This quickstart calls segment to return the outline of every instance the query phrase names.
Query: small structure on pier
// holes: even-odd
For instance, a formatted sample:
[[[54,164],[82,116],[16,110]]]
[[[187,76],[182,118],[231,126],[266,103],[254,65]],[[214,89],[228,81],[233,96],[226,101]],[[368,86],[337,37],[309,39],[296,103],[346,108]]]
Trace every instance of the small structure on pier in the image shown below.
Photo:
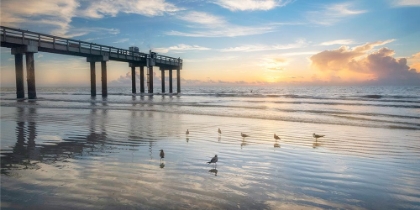
[[[43,52],[86,57],[90,65],[91,89],[91,96],[96,96],[96,74],[95,63],[101,62],[102,88],[102,96],[107,97],[107,62],[111,60],[123,62],[127,62],[131,68],[132,78],[132,93],[136,93],[135,67],[140,67],[140,93],[145,93],[144,74],[144,67],[147,66],[147,81],[148,93],[153,93],[153,67],[158,66],[161,72],[162,80],[162,93],[165,93],[165,71],[169,71],[169,93],[173,93],[172,88],[172,70],[177,70],[177,93],[181,92],[180,70],[182,69],[182,59],[165,56],[149,51],[148,54],[140,52],[138,47],[130,47],[128,50],[114,47],[65,38],[18,29],[8,27],[0,26],[1,47],[11,48],[11,52],[15,57],[16,85],[17,99],[24,98],[25,93],[24,89],[23,66],[23,54],[26,58],[27,83],[28,93],[28,99],[36,99],[35,76],[35,68],[34,53]]]

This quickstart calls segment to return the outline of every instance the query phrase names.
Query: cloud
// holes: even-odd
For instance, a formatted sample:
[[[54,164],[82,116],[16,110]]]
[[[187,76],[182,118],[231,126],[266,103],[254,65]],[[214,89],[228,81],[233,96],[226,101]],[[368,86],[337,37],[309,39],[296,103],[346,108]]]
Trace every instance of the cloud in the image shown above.
[[[239,0],[241,1],[235,0],[216,0],[212,2],[218,5],[229,10],[233,11],[260,10],[270,10],[275,8],[276,7],[281,7],[286,5],[293,1],[289,0]]]
[[[109,82],[109,85],[112,86],[131,86],[132,84],[132,79],[131,70],[124,75],[122,75],[118,78]],[[160,87],[161,83],[161,79],[160,72],[161,71],[155,70],[153,72],[153,83],[154,87]],[[136,86],[139,86],[140,82],[140,71],[135,71],[135,74]],[[144,81],[146,91],[147,89],[147,77],[146,79],[147,73],[147,68],[144,68],[144,74],[145,79]],[[176,84],[175,80],[174,79],[174,84]],[[168,75],[168,73],[165,74]]]
[[[394,0],[390,3],[395,7],[420,7],[420,1],[416,0]]]
[[[347,45],[355,43],[352,41],[354,40],[348,39],[343,39],[339,40],[335,40],[324,42],[323,41],[320,45],[326,46],[335,45]]]
[[[419,84],[420,80],[420,74],[415,71],[417,70],[410,68],[407,64],[407,58],[394,58],[394,51],[385,47],[370,53],[370,51],[375,46],[383,45],[385,43],[390,40],[386,41],[381,41],[370,43],[350,49],[349,47],[343,46],[336,50],[326,51],[321,52],[310,57],[312,64],[321,71],[338,72],[344,71],[352,73],[362,74],[366,76],[366,78],[371,78],[369,82],[377,84]],[[334,72],[330,75],[336,75]]]
[[[112,42],[115,43],[124,43],[130,40],[127,38],[122,38],[124,39],[119,39],[119,40]]]
[[[192,24],[187,27],[197,29],[189,32],[171,31],[165,33],[168,35],[176,36],[197,37],[231,37],[244,36],[269,33],[273,31],[281,24],[269,24],[258,26],[241,26],[228,23],[224,18],[206,13],[193,11],[175,16],[179,19],[190,23]]]
[[[105,16],[110,16],[115,17],[119,13],[129,13],[138,14],[151,17],[165,15],[163,14],[168,13],[175,12],[181,10],[181,9],[172,4],[167,2],[164,0],[143,1],[135,0],[97,0],[95,1],[89,1],[90,4],[84,9],[80,11],[80,15],[85,17],[96,18],[102,18]]]
[[[245,45],[237,47],[234,47],[222,49],[219,51],[226,52],[246,52],[265,51],[279,50],[290,49],[299,48],[303,47],[307,45],[305,40],[303,39],[299,39],[301,40],[297,40],[295,43],[284,45]]]
[[[339,70],[343,68],[352,60],[364,55],[369,51],[373,49],[374,47],[383,45],[394,41],[394,38],[389,40],[372,42],[371,43],[367,43],[363,45],[354,47],[355,48],[351,49],[347,46],[342,46],[336,50],[326,50],[311,56],[312,64],[319,69],[324,70]]]
[[[259,65],[260,66],[267,70],[278,71],[284,70],[286,66],[288,66],[290,62],[290,60],[283,57],[275,56],[273,57],[267,57],[263,58]]]
[[[411,56],[408,60],[408,61],[413,64],[409,65],[414,69],[416,69],[416,71],[420,73],[420,52],[417,53]]]
[[[51,34],[64,37],[75,37],[95,32],[107,32],[115,35],[116,29],[94,28],[74,28],[71,24],[73,17],[90,18],[102,18],[106,16],[115,16],[119,13],[132,13],[152,17],[174,12],[181,10],[172,4],[164,1],[166,0],[141,1],[137,0],[93,0],[89,1],[77,0],[44,0],[38,1],[16,0],[4,0],[1,4],[1,19],[2,25],[13,27],[19,27],[42,26],[50,31]],[[96,29],[101,29],[98,31]]]
[[[189,51],[196,50],[194,51],[210,50],[210,48],[208,48],[196,45],[192,45],[181,44],[174,46],[173,46],[166,48],[154,48],[153,51],[160,53],[166,53],[170,51],[179,52],[185,51]]]
[[[13,27],[18,27],[23,24],[27,24],[46,25],[53,28],[52,33],[56,35],[64,36],[69,33],[71,27],[70,23],[75,15],[76,11],[79,6],[78,0],[47,0],[37,1],[15,0],[6,0],[1,2],[1,19],[2,25]]]
[[[294,56],[309,55],[313,55],[317,53],[318,52],[312,51],[304,51],[300,52],[296,52],[284,53],[280,54],[281,56],[286,57]]]
[[[213,61],[211,62],[216,61],[227,61],[236,60],[240,57],[236,56],[217,56],[213,57],[206,57],[202,59],[183,59],[184,62],[189,62],[187,63],[196,62],[204,62]]]
[[[207,80],[203,80],[189,79],[181,78],[181,85],[184,86],[212,86],[216,85],[218,86],[223,85],[227,86],[238,85],[257,85],[266,84],[268,83],[258,81],[252,82],[247,82],[239,80],[235,81],[213,80],[211,78],[207,78]],[[131,72],[128,72],[124,75],[122,75],[118,78],[109,82],[110,87],[111,86],[121,86],[130,87],[132,83],[131,82],[132,77],[131,76]],[[154,88],[160,88],[161,84],[161,79],[160,72],[159,72],[155,70],[153,73],[154,77],[153,75]],[[140,75],[139,74],[139,70],[135,72],[136,83],[137,87],[138,87],[140,83],[139,80]],[[176,87],[176,81],[174,76],[173,86]],[[168,82],[168,73],[166,73],[166,82]],[[145,87],[147,91],[146,77],[145,80]]]
[[[342,3],[338,4],[326,5],[319,10],[317,11],[311,11],[306,13],[306,16],[309,21],[320,25],[331,25],[338,22],[344,18],[350,16],[358,15],[359,14],[365,13],[368,11],[364,10],[358,10],[350,9],[351,5],[350,3]]]
[[[176,31],[172,31],[165,33],[168,35],[176,36],[197,37],[232,37],[245,36],[261,34],[269,33],[274,31],[274,28],[269,26],[254,27],[240,26],[232,26],[231,28],[219,27],[217,29],[204,31],[182,32]]]
[[[226,24],[226,21],[221,17],[202,12],[191,11],[193,12],[188,12],[188,13],[177,16],[177,18],[188,22],[196,23],[201,25],[210,26],[216,26],[220,24]]]
[[[269,83],[261,81],[248,82],[241,80],[233,81],[217,80],[213,80],[209,78],[206,80],[202,80],[186,79],[182,78],[181,81],[182,86],[216,86],[220,87],[221,86],[241,86],[241,85],[245,86],[254,85],[265,85],[269,84]]]

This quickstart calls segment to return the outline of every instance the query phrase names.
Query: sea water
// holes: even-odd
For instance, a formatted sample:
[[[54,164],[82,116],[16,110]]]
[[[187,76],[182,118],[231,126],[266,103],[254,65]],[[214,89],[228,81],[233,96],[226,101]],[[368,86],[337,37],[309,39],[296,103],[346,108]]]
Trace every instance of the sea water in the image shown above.
[[[1,207],[5,209],[29,208],[72,209],[113,209],[117,208],[144,209],[315,209],[335,208],[342,209],[420,209],[420,87],[367,86],[363,87],[183,87],[181,95],[161,94],[159,89],[155,89],[156,95],[131,94],[131,88],[109,88],[109,97],[90,97],[90,88],[37,88],[37,100],[16,100],[15,89],[2,88],[1,95]],[[217,165],[206,164],[216,153],[220,159]],[[166,156],[160,160],[159,149],[164,149]],[[318,139],[313,138],[313,133],[326,136]],[[274,134],[280,136],[281,140],[274,140]],[[241,132],[250,135],[245,138],[241,137]],[[222,135],[217,132],[218,128],[222,129]]]

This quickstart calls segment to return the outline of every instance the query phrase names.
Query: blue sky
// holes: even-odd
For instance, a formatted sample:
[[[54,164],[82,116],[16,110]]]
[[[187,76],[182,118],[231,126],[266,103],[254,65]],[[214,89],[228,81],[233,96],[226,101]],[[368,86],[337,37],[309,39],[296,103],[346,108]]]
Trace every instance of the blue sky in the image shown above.
[[[110,1],[80,0],[47,0],[37,1],[15,0],[3,0],[1,4],[1,25],[19,28],[123,48],[138,46],[144,53],[151,49],[159,53],[184,59],[184,67],[181,74],[184,85],[244,85],[369,84],[420,84],[420,0],[356,0],[352,1],[254,0],[114,0]],[[38,86],[77,85],[89,86],[89,67],[84,58],[64,56],[45,53],[36,53],[36,78]],[[126,63],[108,62],[108,78],[111,85],[131,84],[129,70]],[[13,58],[10,54],[10,49],[1,48],[1,86],[14,86],[14,69]],[[160,74],[155,70],[157,80]]]

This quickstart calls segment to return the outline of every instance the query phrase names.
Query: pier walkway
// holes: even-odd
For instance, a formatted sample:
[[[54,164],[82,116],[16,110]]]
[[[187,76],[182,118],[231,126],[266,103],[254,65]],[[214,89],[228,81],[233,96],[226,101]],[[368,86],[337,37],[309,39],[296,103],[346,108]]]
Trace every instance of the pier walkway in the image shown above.
[[[44,52],[67,55],[86,57],[86,61],[90,63],[91,91],[91,96],[96,96],[96,81],[95,62],[101,62],[102,94],[103,98],[107,96],[107,61],[113,61],[126,62],[131,69],[132,77],[132,93],[136,93],[135,67],[140,67],[140,93],[145,93],[145,83],[144,66],[147,70],[146,81],[148,89],[148,93],[153,93],[153,66],[157,66],[161,72],[162,80],[162,93],[165,93],[165,71],[169,71],[169,93],[173,93],[172,86],[172,70],[177,70],[177,93],[181,93],[180,74],[182,67],[182,59],[162,55],[152,52],[147,53],[139,52],[137,47],[130,47],[130,49],[123,49],[110,46],[87,42],[24,30],[0,26],[1,47],[11,48],[11,52],[15,57],[16,84],[17,98],[24,98],[23,55],[27,56],[26,57],[27,85],[28,91],[28,99],[36,99],[35,78],[35,70],[34,53],[40,52]]]

